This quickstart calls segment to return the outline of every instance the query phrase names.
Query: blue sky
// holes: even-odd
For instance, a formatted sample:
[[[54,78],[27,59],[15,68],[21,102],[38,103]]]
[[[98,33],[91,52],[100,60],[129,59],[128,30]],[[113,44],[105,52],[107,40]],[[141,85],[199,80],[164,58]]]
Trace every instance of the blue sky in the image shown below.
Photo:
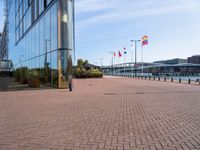
[[[110,63],[109,51],[115,51],[119,50],[123,51],[123,47],[127,47],[126,61],[131,61],[131,46],[130,39],[139,39],[144,35],[149,35],[149,45],[144,47],[144,61],[152,62],[156,60],[176,58],[186,58],[191,55],[200,54],[200,16],[199,18],[200,10],[200,0],[166,0],[164,1],[158,0],[95,0],[77,0],[76,7],[76,46],[77,58],[81,57],[87,59],[91,62],[100,64],[99,56],[104,58],[104,65]],[[138,46],[138,60],[141,60],[140,48]],[[123,62],[123,58],[121,58],[121,62]]]
[[[125,46],[127,49],[126,61],[131,61],[131,39],[140,39],[144,35],[149,35],[149,45],[144,47],[144,61],[150,62],[158,60],[176,58],[186,58],[191,55],[200,54],[200,16],[199,18],[200,10],[200,0],[167,0],[163,1],[159,0],[96,0],[76,0],[76,58],[88,59],[92,63],[96,63],[100,66],[100,62],[99,58],[104,58],[103,62],[104,66],[110,64],[110,56],[108,52],[121,50],[122,52]],[[0,0],[0,31],[3,27],[2,23],[3,21],[3,9],[2,11],[3,0]],[[140,49],[138,45],[138,60],[141,60]],[[124,62],[122,57],[120,62]]]
[[[0,0],[0,32],[2,32],[3,28],[4,20],[3,13],[4,15],[3,10],[3,0]]]

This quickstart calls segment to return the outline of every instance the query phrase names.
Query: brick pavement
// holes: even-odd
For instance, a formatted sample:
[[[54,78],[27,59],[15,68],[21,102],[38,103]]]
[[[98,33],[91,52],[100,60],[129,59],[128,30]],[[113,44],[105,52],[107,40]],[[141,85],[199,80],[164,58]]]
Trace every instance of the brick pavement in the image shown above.
[[[0,150],[39,150],[65,150],[105,150],[162,150],[200,150],[200,86],[196,86],[180,84],[120,78],[102,79],[74,80],[75,89],[71,94],[65,90],[52,89],[37,91],[0,92]]]

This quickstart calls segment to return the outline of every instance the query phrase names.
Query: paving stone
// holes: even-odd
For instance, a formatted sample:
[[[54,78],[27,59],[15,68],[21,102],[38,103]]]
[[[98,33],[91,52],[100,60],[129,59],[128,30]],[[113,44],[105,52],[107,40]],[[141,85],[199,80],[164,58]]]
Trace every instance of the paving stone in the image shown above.
[[[68,90],[60,89],[33,90],[23,91],[0,92],[0,149],[15,149],[19,150],[24,149],[36,150],[40,149],[61,150],[80,150],[121,150],[128,149],[156,150],[160,149],[169,150],[187,150],[200,149],[200,86],[182,84],[159,82],[144,80],[120,78],[106,78],[102,79],[73,80],[74,86],[73,92],[68,92]]]

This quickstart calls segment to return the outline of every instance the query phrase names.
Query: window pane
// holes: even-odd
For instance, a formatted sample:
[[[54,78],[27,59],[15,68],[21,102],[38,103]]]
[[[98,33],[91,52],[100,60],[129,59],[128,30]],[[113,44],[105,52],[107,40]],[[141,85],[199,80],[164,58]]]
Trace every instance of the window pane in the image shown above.
[[[52,6],[51,11],[51,48],[52,50],[56,50],[58,48],[57,43],[57,38],[58,40],[57,36],[58,32],[56,31],[58,31],[57,26],[57,21],[58,23],[57,18],[57,3],[56,3]]]
[[[44,0],[39,0],[39,14],[41,14],[44,9]]]
[[[45,43],[46,47],[45,47],[48,53],[48,51],[50,51],[51,47],[50,44],[51,46],[50,32],[50,26],[51,26],[50,22],[51,24],[50,19],[51,21],[50,16],[50,11],[48,11],[45,15]]]

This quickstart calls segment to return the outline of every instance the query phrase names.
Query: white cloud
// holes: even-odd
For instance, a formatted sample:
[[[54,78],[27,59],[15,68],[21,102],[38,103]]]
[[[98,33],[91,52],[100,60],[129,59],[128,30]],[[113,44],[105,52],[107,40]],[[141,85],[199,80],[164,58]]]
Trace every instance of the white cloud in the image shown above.
[[[126,20],[134,20],[134,18],[139,17],[155,16],[162,15],[185,12],[192,12],[198,10],[200,5],[200,1],[196,0],[173,0],[169,1],[151,0],[142,1],[142,2],[138,0],[109,0],[111,1],[103,0],[79,0],[78,2],[77,0],[76,10],[76,14],[78,19],[77,26],[78,32],[90,29],[96,26],[100,26],[111,23],[111,24]],[[82,16],[85,14],[84,18]]]

